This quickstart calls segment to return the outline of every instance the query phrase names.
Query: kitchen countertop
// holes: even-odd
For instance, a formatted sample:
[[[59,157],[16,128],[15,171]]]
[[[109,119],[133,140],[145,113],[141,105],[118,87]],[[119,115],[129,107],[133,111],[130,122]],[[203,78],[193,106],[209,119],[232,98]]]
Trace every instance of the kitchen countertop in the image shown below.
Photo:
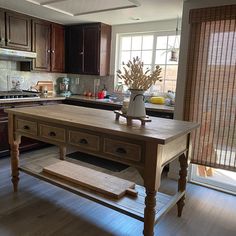
[[[45,97],[34,98],[14,99],[4,99],[0,100],[0,105],[7,104],[17,103],[28,102],[32,102],[49,101],[68,100],[85,102],[90,103],[98,104],[102,104],[116,107],[119,106],[120,106],[121,108],[122,104],[121,102],[114,102],[108,99],[97,99],[93,97],[89,97],[80,95],[73,95],[69,97],[55,96],[44,98]],[[149,103],[145,103],[146,110],[155,111],[170,113],[174,113],[174,107],[170,106],[154,104]]]
[[[108,99],[97,99],[93,97],[90,97],[78,95],[73,95],[65,99],[79,101],[98,104],[106,104],[112,106],[112,105],[117,107],[118,106],[122,106],[121,102],[113,102]],[[161,112],[174,113],[174,107],[172,106],[161,105],[149,103],[145,103],[145,106],[147,110],[159,111]]]

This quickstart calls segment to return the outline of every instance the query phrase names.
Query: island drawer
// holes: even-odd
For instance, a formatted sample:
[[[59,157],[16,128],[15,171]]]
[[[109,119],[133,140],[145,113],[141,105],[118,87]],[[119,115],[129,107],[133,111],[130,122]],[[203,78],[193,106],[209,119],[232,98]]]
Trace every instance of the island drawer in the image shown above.
[[[37,122],[16,118],[16,131],[19,131],[27,133],[33,135],[37,135]]]
[[[73,131],[70,130],[69,133],[68,143],[72,145],[76,146],[89,150],[95,151],[99,151],[100,147],[100,140],[99,136],[91,134],[85,132]]]
[[[108,138],[104,138],[104,141],[103,152],[112,156],[126,159],[139,162],[140,160],[141,162],[141,147],[140,145],[122,141]]]
[[[53,141],[65,142],[66,140],[66,132],[64,128],[56,127],[44,124],[39,124],[39,135],[44,138],[46,138]]]

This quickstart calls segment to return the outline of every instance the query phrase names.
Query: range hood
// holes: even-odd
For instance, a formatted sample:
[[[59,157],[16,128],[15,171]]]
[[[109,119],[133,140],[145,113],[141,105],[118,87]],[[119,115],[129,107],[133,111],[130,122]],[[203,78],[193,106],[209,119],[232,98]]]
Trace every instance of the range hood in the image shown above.
[[[4,60],[19,61],[30,61],[35,58],[36,58],[37,54],[34,52],[22,51],[18,50],[14,50],[10,49],[0,48],[0,59]]]

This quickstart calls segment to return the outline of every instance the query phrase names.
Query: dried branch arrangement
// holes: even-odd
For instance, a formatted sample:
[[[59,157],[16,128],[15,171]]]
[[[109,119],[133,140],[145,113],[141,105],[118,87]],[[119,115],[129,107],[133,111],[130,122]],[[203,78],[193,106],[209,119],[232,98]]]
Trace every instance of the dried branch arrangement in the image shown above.
[[[125,85],[127,85],[129,89],[147,90],[148,89],[154,84],[158,81],[162,81],[161,79],[160,72],[161,74],[161,69],[159,65],[156,66],[154,71],[150,74],[150,69],[147,69],[145,72],[143,68],[144,65],[142,61],[137,57],[132,59],[134,60],[132,61],[130,60],[126,65],[123,61],[122,65],[123,64],[124,73],[122,74],[121,70],[117,70],[117,76],[124,81]]]

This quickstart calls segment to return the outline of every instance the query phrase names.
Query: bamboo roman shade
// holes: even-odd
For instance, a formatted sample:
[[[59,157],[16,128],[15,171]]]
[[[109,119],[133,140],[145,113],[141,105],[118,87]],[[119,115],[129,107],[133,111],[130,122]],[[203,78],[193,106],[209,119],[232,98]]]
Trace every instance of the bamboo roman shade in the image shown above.
[[[236,171],[236,76],[236,5],[228,5],[219,7],[200,9],[195,9],[190,11],[190,32],[187,74],[187,82],[185,94],[185,120],[196,121],[202,125],[193,135],[193,154],[191,162],[197,164]]]

